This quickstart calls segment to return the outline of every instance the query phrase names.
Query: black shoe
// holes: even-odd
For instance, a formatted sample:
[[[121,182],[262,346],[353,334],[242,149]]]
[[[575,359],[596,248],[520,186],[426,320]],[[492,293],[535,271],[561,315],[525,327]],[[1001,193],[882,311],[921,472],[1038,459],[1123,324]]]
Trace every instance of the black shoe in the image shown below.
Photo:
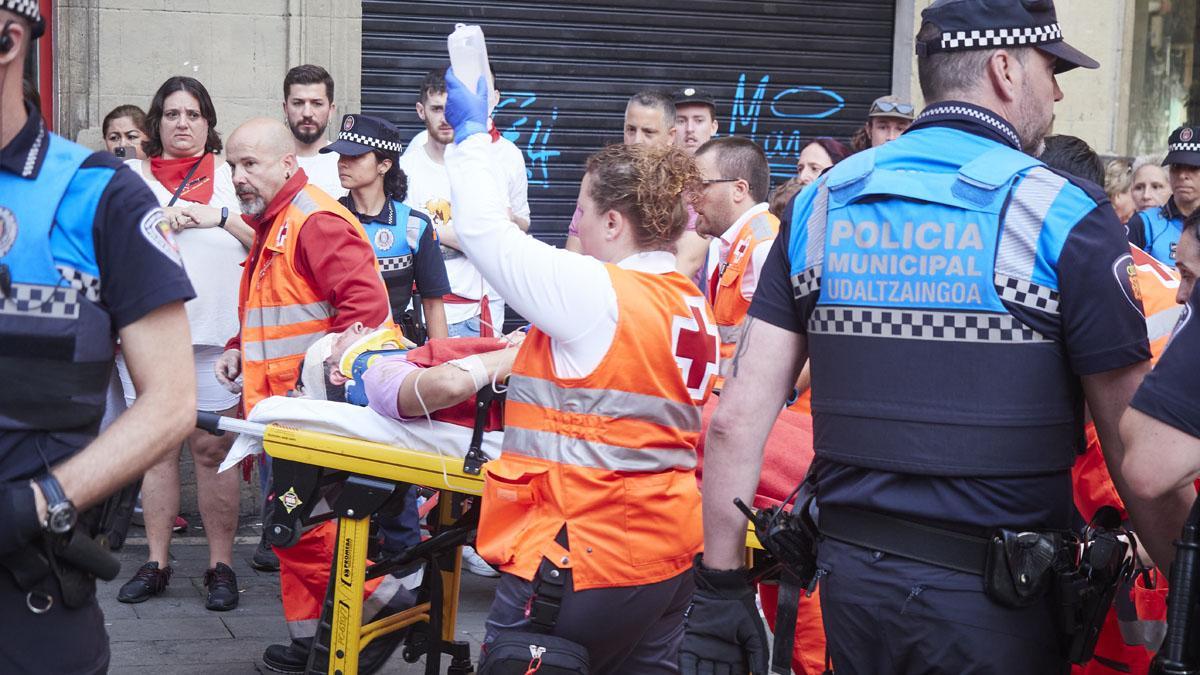
[[[124,603],[141,603],[156,595],[162,593],[168,585],[173,569],[169,566],[160,570],[158,562],[147,562],[140,567],[132,579],[124,584],[119,590],[117,597],[118,601]]]
[[[282,645],[270,645],[264,652],[262,658],[264,664],[269,670],[280,673],[303,675],[306,669],[311,643],[311,639],[293,639],[290,644]]]
[[[252,568],[256,570],[268,572],[275,572],[279,571],[280,565],[279,560],[269,544],[262,538],[252,557],[251,564]]]
[[[237,607],[239,599],[239,594],[236,576],[233,570],[223,563],[217,563],[216,567],[205,572],[204,579],[204,585],[209,588],[205,608],[215,611],[228,611]]]

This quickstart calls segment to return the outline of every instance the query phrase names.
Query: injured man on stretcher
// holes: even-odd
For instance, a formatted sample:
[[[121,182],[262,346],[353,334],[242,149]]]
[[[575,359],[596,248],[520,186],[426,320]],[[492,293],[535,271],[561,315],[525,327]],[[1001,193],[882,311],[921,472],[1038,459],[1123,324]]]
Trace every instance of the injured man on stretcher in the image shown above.
[[[464,457],[471,439],[475,416],[475,394],[486,386],[503,387],[525,334],[520,330],[500,338],[452,338],[431,340],[423,347],[407,349],[410,344],[389,327],[371,329],[356,323],[344,332],[326,335],[308,348],[292,397],[269,397],[254,407],[247,420],[265,424],[275,423],[447,456]],[[262,451],[261,440],[244,434],[238,438],[220,469],[230,468],[249,455]],[[485,429],[481,451],[490,459],[498,457],[502,433],[498,412],[494,411]]]
[[[475,399],[480,389],[500,387],[509,375],[524,334],[520,332],[501,338],[462,338],[434,340],[414,350],[390,327],[371,329],[357,323],[344,332],[327,335],[308,348],[293,395],[264,399],[251,411],[248,420],[265,424],[278,423],[293,427],[378,442],[396,447],[462,458],[470,444],[475,423]],[[262,657],[270,669],[282,672],[303,672],[321,614],[336,544],[336,524],[331,520],[306,529],[293,546],[274,548],[281,562],[280,577],[281,597],[291,643],[269,647]],[[364,588],[363,623],[370,622],[412,606],[424,575],[419,566],[368,580]],[[359,673],[371,673],[380,667],[404,635],[394,633],[375,640],[362,652]],[[499,414],[494,409],[484,429],[482,450],[490,459],[498,456],[502,432]],[[236,442],[225,464],[232,466],[243,457],[261,451],[261,440],[243,433]],[[314,512],[329,510],[319,504]]]

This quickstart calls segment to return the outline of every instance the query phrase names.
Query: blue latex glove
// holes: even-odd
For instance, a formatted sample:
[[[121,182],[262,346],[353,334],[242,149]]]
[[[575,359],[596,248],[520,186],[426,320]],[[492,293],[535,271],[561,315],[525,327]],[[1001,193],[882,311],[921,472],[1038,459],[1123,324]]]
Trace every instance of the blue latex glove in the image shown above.
[[[488,132],[488,101],[490,92],[485,75],[480,75],[474,93],[454,75],[452,68],[448,68],[445,77],[447,85],[447,100],[445,114],[447,121],[454,129],[456,143],[461,143],[472,135]]]

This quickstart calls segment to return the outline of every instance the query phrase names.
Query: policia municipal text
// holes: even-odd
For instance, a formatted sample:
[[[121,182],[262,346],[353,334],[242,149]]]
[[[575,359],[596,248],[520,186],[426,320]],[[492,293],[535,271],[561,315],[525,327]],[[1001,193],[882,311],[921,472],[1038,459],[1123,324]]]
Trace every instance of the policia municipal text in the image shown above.
[[[698,585],[682,650],[705,666],[766,673],[764,642],[749,585],[739,579],[745,520],[731,504],[736,496],[749,503],[759,479],[761,449],[774,417],[761,412],[780,407],[807,358],[811,360],[816,457],[807,480],[817,497],[809,511],[821,536],[815,565],[832,665],[839,675],[921,672],[1061,673],[1078,652],[1083,619],[1055,603],[1057,580],[1079,578],[1066,540],[1073,512],[1069,469],[1082,445],[1085,400],[1107,453],[1121,456],[1117,422],[1146,369],[1149,353],[1140,301],[1129,279],[1129,247],[1115,213],[1096,186],[1049,169],[1034,157],[1052,122],[1060,72],[1097,63],[1064,43],[1051,0],[938,0],[925,10],[917,42],[919,77],[928,107],[900,139],[845,159],[792,201],[767,261],[707,439],[704,499],[705,547]],[[878,282],[970,286],[972,293],[867,297],[830,291]],[[842,263],[846,255],[957,257],[957,266],[873,269]],[[941,233],[957,223],[957,239],[905,236],[905,223],[935,223]],[[867,223],[891,223],[891,236],[870,238]],[[1063,624],[1081,629],[1064,635]]]
[[[195,422],[195,389],[190,338],[183,302],[194,296],[172,236],[155,198],[144,182],[110,154],[90,152],[47,131],[37,110],[24,107],[21,70],[32,42],[45,28],[34,2],[4,0],[0,2],[0,381],[0,509],[0,673],[54,672],[91,673],[107,671],[109,648],[102,615],[94,596],[94,575],[116,575],[117,563],[91,537],[98,527],[93,506],[146,471],[168,448],[178,444]],[[97,437],[114,356],[114,336],[120,336],[121,348],[139,393],[137,402]]]

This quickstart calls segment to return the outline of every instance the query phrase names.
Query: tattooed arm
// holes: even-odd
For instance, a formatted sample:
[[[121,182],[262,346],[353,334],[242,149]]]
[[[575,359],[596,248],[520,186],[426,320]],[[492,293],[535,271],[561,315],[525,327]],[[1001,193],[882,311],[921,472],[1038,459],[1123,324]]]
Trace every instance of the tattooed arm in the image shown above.
[[[751,504],[759,481],[763,446],[781,408],[791,391],[800,370],[807,358],[807,338],[803,336],[749,316],[737,346],[718,406],[710,424],[705,444],[703,511],[705,530],[704,565],[714,569],[732,569],[744,565],[745,518],[731,503],[736,496]]]

